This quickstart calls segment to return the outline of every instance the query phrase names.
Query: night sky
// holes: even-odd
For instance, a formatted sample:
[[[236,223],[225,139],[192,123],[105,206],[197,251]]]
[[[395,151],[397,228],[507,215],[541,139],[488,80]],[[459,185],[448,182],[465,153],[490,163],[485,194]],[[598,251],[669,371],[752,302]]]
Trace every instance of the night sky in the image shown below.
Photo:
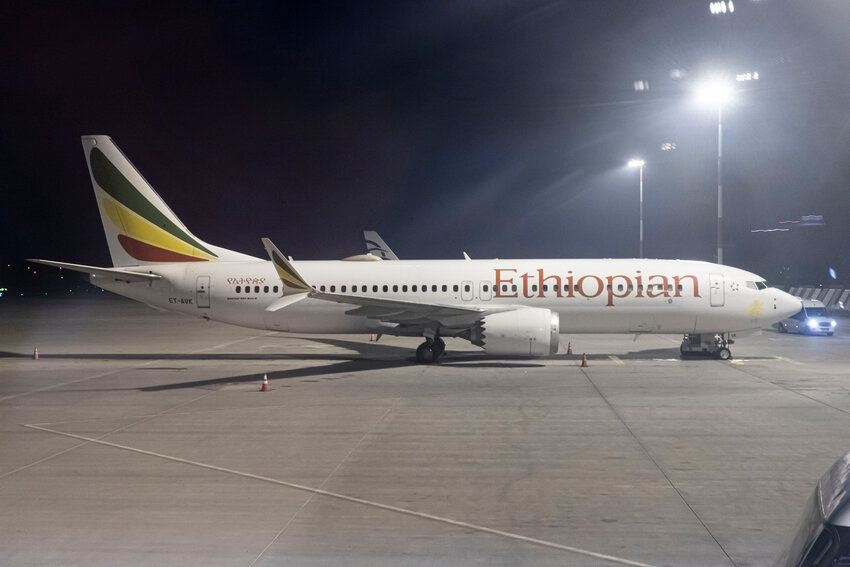
[[[759,81],[736,82],[736,101],[724,111],[725,262],[789,283],[829,283],[828,268],[834,268],[841,283],[850,283],[850,2],[839,0],[737,0],[734,14],[712,16],[708,0],[485,1],[461,2],[298,2],[158,3],[108,2],[6,3],[0,15],[0,82],[2,125],[0,256],[4,265],[35,257],[98,265],[111,265],[79,139],[84,134],[109,134],[187,226],[209,243],[264,257],[259,237],[268,236],[286,253],[298,259],[336,259],[363,252],[362,229],[377,230],[401,258],[518,257],[636,257],[638,253],[638,173],[624,167],[630,157],[645,158],[645,251],[650,258],[715,259],[717,112],[696,106],[692,90],[704,74],[759,72]],[[779,223],[823,214],[824,226]],[[791,227],[788,232],[751,233],[751,229]],[[634,90],[638,80],[648,81],[650,90]],[[673,142],[675,151],[661,151],[661,144]]]

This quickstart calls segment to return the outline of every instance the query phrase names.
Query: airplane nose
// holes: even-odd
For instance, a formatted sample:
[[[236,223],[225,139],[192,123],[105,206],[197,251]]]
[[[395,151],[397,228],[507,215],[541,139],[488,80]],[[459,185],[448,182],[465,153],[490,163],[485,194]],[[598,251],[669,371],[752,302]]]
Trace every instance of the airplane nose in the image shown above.
[[[778,290],[777,305],[777,311],[779,316],[780,314],[782,319],[788,318],[797,313],[802,309],[802,300],[788,293]]]

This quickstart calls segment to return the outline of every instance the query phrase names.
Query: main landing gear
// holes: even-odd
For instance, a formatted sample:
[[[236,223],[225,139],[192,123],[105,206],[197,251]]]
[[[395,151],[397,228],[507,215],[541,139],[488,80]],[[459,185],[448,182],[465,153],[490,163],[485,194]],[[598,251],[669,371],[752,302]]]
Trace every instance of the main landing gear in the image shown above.
[[[426,337],[426,341],[419,346],[416,351],[416,360],[420,363],[435,363],[445,352],[445,343],[439,336],[435,336],[432,338]]]
[[[728,360],[732,358],[729,346],[735,342],[729,338],[729,333],[711,334],[685,334],[679,349],[682,356],[693,354],[702,354],[712,356],[721,360]]]

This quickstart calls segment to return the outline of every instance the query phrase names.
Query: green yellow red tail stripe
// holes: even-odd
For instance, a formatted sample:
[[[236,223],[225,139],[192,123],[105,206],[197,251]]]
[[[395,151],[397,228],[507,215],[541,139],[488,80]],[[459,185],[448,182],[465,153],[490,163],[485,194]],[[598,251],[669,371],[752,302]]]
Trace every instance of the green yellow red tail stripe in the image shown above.
[[[169,218],[145,197],[115,166],[99,148],[93,147],[90,152],[89,157],[92,175],[98,186],[106,193],[100,196],[101,209],[119,232],[118,240],[122,248],[132,257],[140,261],[164,262],[208,261],[217,258],[217,255]]]

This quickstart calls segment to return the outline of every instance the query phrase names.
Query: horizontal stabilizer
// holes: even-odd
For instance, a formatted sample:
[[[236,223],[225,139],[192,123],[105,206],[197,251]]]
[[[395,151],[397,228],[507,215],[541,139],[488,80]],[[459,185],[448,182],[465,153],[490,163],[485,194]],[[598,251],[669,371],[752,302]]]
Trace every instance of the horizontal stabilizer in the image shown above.
[[[133,282],[141,282],[159,279],[163,276],[151,273],[136,272],[121,268],[115,268],[99,267],[67,263],[38,259],[28,259],[26,261],[89,274],[95,277],[113,279],[118,281]]]

